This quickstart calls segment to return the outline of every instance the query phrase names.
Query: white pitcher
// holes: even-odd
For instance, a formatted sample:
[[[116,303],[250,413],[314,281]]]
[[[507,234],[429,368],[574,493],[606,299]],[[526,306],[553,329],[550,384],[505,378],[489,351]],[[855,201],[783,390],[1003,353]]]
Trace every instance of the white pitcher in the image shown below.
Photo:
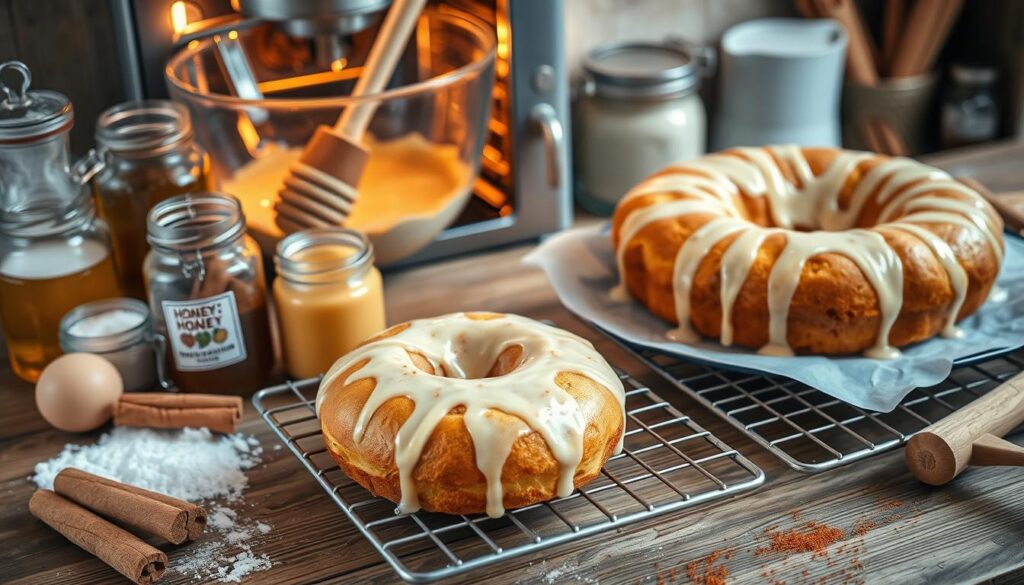
[[[745,22],[728,29],[722,38],[721,79],[711,141],[712,151],[730,147],[785,143],[806,146],[841,146],[840,103],[847,35],[839,23],[830,19],[767,18]]]

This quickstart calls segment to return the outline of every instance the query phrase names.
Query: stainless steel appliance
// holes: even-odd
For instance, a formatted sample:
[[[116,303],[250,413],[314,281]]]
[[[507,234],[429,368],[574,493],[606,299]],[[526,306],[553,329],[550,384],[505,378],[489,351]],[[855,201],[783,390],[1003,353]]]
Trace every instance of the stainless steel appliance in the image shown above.
[[[498,41],[493,107],[480,172],[471,201],[456,222],[411,261],[425,260],[536,237],[568,226],[572,218],[568,132],[569,114],[567,73],[565,61],[563,0],[445,0],[432,3],[437,9],[455,11],[493,25]],[[115,0],[122,67],[131,98],[166,96],[162,71],[170,54],[197,38],[252,27],[267,27],[267,50],[248,56],[254,61],[273,61],[276,66],[293,66],[300,72],[343,64],[350,53],[365,50],[388,0]]]

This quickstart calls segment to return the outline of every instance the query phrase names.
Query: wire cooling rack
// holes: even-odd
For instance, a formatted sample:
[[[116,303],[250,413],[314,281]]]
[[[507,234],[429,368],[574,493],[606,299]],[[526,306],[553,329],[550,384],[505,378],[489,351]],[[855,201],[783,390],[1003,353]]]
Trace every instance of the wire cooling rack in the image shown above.
[[[609,459],[598,478],[567,497],[511,511],[496,519],[480,516],[456,516],[423,512],[396,515],[394,503],[375,497],[344,475],[326,450],[314,408],[319,379],[291,382],[262,390],[253,397],[253,403],[266,422],[400,577],[413,582],[433,581],[656,516],[752,489],[764,483],[763,471],[624,372],[618,372],[626,387],[627,422],[624,452]]]
[[[819,472],[850,463],[900,446],[912,435],[979,397],[1024,369],[1024,350],[981,354],[960,360],[946,380],[932,387],[915,389],[890,413],[879,413],[858,408],[794,380],[779,376],[729,371],[691,362],[623,340],[595,325],[597,329],[626,349],[693,398],[713,411],[796,470],[804,472]]]

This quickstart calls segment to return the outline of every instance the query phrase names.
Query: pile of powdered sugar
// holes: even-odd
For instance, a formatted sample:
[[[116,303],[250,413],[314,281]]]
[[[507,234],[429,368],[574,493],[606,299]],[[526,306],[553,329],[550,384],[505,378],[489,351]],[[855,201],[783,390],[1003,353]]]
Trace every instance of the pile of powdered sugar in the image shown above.
[[[260,463],[262,448],[258,440],[245,434],[217,435],[206,429],[160,430],[125,427],[115,427],[92,445],[68,445],[54,458],[37,464],[32,479],[40,488],[52,488],[54,478],[64,468],[73,467],[121,482],[191,501],[215,500],[239,507],[248,481],[245,471]],[[174,553],[168,570],[206,581],[238,582],[251,573],[268,569],[273,565],[268,555],[253,552],[254,543],[272,530],[268,524],[247,519],[235,509],[219,504],[208,505],[208,521],[206,535],[183,549],[185,556],[179,559]]]
[[[96,444],[87,446],[68,444],[57,457],[37,464],[32,479],[39,487],[52,488],[54,477],[64,468],[73,467],[118,481],[190,501],[218,498],[237,499],[249,482],[244,472],[258,464],[262,449],[254,437],[239,434],[216,436],[206,429],[159,430],[118,426],[100,437]]]

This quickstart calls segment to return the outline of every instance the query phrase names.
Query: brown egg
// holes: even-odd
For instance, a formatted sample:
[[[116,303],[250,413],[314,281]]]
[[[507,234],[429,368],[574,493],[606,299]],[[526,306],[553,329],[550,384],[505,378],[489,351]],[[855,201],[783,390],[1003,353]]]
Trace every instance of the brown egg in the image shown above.
[[[57,429],[73,432],[83,432],[99,428],[112,417],[113,409],[123,392],[123,381],[117,369],[107,360],[96,355],[85,353],[72,353],[57,358],[44,369],[36,385],[35,396],[37,408],[45,420]]]

